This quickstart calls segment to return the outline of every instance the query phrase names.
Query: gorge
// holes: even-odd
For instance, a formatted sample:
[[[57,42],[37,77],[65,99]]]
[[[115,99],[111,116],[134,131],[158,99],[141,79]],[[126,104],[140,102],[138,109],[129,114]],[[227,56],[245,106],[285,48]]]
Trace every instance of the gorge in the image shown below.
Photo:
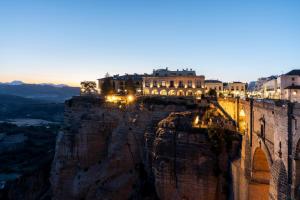
[[[183,199],[231,199],[233,194],[232,186],[231,163],[240,157],[241,141],[241,136],[237,134],[235,124],[212,104],[204,100],[197,102],[193,99],[153,97],[141,97],[131,104],[121,105],[106,102],[103,98],[95,96],[79,96],[65,102],[65,114],[63,127],[57,138],[54,160],[52,164],[51,179],[53,199]]]

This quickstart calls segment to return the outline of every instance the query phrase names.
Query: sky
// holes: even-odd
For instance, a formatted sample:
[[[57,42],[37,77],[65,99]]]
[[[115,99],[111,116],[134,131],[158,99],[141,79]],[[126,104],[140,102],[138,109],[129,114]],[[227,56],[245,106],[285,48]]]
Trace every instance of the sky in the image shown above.
[[[76,86],[83,80],[94,80],[104,76],[106,72],[110,74],[139,73],[151,73],[153,69],[162,68],[177,69],[192,68],[200,75],[205,75],[206,79],[218,79],[224,81],[251,81],[261,77],[285,73],[292,69],[300,68],[300,0],[294,0],[202,0],[52,0],[0,0],[0,82],[6,82],[14,80],[20,80],[31,83],[62,83]]]

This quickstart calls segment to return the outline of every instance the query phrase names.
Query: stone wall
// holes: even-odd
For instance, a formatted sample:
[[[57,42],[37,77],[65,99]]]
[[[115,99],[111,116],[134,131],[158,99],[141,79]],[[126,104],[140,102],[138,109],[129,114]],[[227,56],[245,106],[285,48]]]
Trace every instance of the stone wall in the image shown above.
[[[235,188],[235,196],[241,197],[240,193],[248,193],[253,180],[253,160],[254,152],[258,149],[262,149],[267,159],[269,167],[271,170],[271,176],[269,182],[269,199],[277,199],[300,198],[300,192],[296,192],[300,190],[300,162],[298,162],[300,154],[297,154],[297,144],[299,149],[300,146],[298,142],[300,138],[300,132],[298,127],[298,123],[300,119],[300,104],[290,104],[292,103],[253,101],[254,102],[238,99],[218,99],[219,105],[237,122],[239,130],[243,136],[242,158],[239,165],[236,164],[233,170],[235,176],[244,177],[248,187],[240,186],[248,189]],[[244,131],[242,130],[241,123],[244,119],[246,127]],[[248,197],[240,198],[241,199],[249,199],[251,195],[248,195]],[[245,117],[241,116],[241,112],[245,114]],[[241,170],[237,173],[238,167]],[[239,178],[234,179],[239,180]]]

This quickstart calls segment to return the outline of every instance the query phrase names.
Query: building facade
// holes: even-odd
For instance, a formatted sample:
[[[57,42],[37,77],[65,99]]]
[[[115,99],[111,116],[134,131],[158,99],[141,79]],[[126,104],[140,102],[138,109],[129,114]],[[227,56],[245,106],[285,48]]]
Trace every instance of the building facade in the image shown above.
[[[298,103],[300,100],[300,70],[293,70],[285,74],[279,76],[270,80],[269,80],[263,84],[262,89],[263,98],[276,99],[288,100],[293,102],[297,101]]]
[[[173,96],[201,96],[204,92],[205,77],[201,75],[200,77],[196,75],[195,71],[187,69],[172,71],[167,69],[162,69],[154,70],[152,75],[147,77],[143,77],[143,95],[152,95]]]
[[[98,87],[101,94],[101,89],[103,84],[106,79],[109,79],[111,86],[112,84],[113,89],[113,93],[120,94],[126,94],[128,89],[129,88],[133,88],[135,94],[142,94],[142,89],[143,89],[142,85],[143,81],[143,77],[145,77],[148,75],[146,74],[142,75],[138,74],[126,74],[121,76],[119,75],[115,75],[111,77],[109,77],[98,79]]]
[[[232,82],[224,84],[224,94],[225,96],[240,97],[245,97],[246,95],[246,85],[248,84],[241,82]]]
[[[221,81],[217,80],[205,80],[205,91],[206,95],[210,90],[215,90],[218,96],[222,93],[223,93],[223,83]]]

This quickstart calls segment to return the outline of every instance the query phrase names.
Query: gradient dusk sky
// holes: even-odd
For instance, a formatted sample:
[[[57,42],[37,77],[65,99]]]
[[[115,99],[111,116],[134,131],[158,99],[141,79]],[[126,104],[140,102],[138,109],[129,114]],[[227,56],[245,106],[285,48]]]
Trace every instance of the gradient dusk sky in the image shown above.
[[[205,75],[207,79],[212,78],[227,81],[248,81],[255,80],[259,77],[283,73],[296,68],[300,69],[300,0],[247,0],[230,1],[222,0],[137,0],[117,0],[35,0],[0,0],[0,82],[19,80],[27,82],[45,82],[62,83],[77,85],[83,80],[95,80],[103,76],[107,72],[111,74],[138,73],[151,73],[154,68],[166,68],[172,69],[193,68],[199,74]]]

